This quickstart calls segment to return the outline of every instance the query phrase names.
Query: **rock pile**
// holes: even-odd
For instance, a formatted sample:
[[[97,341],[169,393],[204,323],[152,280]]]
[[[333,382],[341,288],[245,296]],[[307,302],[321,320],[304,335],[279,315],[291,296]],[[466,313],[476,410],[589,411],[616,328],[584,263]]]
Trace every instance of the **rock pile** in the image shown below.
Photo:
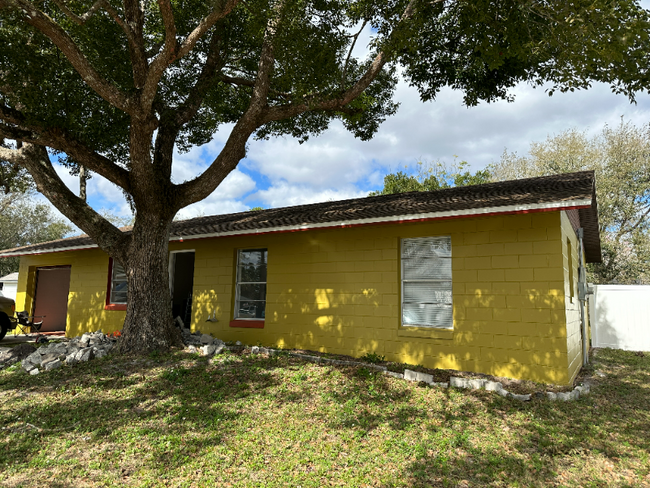
[[[57,342],[41,347],[22,360],[22,368],[28,373],[32,375],[39,374],[40,370],[49,371],[58,368],[64,363],[70,365],[88,361],[94,358],[100,358],[107,355],[114,346],[117,339],[106,336],[101,330],[91,333],[85,333],[81,337],[77,337],[61,342]]]
[[[219,354],[228,348],[222,340],[215,338],[208,334],[204,334],[199,331],[192,333],[187,329],[183,328],[182,331],[183,340],[187,347],[187,351],[193,353],[197,353],[208,357]]]
[[[0,354],[0,369],[10,366],[22,360],[34,352],[36,348],[30,344],[24,343],[25,344],[20,344],[12,348],[2,348],[4,349]]]
[[[483,389],[495,392],[501,396],[522,401],[530,401],[532,396],[530,393],[524,395],[511,393],[504,389],[501,383],[484,379],[470,379],[458,377],[450,377],[450,385],[457,388],[466,389]],[[556,393],[552,392],[536,392],[536,398],[547,398],[552,401],[560,400],[565,401],[577,400],[581,395],[583,396],[590,393],[590,388],[588,384],[581,386],[576,386],[572,391]]]

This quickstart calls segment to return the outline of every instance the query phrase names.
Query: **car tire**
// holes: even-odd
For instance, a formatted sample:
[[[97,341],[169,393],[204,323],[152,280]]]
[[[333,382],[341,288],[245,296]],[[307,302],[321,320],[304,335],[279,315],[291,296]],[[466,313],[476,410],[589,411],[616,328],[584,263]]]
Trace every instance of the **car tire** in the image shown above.
[[[0,314],[0,328],[1,326],[0,335],[0,340],[2,340],[5,336],[9,329],[10,325],[11,325],[8,317],[4,314]]]

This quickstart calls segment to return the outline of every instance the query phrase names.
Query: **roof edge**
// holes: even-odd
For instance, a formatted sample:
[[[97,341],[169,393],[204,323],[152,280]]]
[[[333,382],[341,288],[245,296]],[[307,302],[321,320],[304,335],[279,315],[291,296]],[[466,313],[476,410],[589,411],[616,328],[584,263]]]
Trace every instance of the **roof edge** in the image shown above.
[[[580,199],[579,200],[518,205],[513,205],[451,211],[398,215],[354,220],[280,226],[261,229],[254,229],[170,237],[170,242],[182,242],[191,240],[248,235],[257,235],[273,233],[304,231],[316,229],[341,228],[379,224],[402,223],[439,220],[458,218],[467,218],[503,214],[526,213],[588,208],[592,207],[592,199]],[[46,249],[23,252],[18,251],[14,252],[0,253],[0,257],[15,257],[81,250],[98,249],[97,243],[84,245]]]

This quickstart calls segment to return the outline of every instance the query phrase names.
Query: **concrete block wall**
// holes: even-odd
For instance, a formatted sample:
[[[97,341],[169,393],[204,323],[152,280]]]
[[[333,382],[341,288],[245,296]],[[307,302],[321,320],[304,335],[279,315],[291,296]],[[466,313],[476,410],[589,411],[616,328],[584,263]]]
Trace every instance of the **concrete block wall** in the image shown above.
[[[565,308],[565,284],[562,249],[561,212],[549,212],[393,225],[382,225],[186,242],[183,246],[196,249],[193,319],[192,326],[227,340],[240,340],[246,343],[305,349],[356,356],[369,352],[385,355],[388,359],[431,367],[450,368],[561,384],[569,381]],[[452,242],[452,285],[454,316],[454,330],[401,327],[399,248],[401,238],[450,235]],[[268,248],[268,274],[266,320],[263,330],[231,328],[236,250],[243,248]],[[219,319],[219,323],[205,322],[213,311]]]
[[[227,340],[239,340],[247,344],[315,350],[357,357],[372,351],[392,360],[436,368],[450,368],[565,385],[570,379],[566,321],[563,217],[559,211],[343,228],[194,240],[170,243],[170,250],[194,249],[195,261],[191,327]],[[400,238],[451,236],[452,256],[453,330],[401,327]],[[121,328],[125,312],[104,310],[109,258],[97,250],[23,257],[19,290],[25,303],[29,300],[27,276],[31,276],[37,265],[72,264],[68,316],[68,336],[99,328],[107,332]],[[233,317],[236,251],[243,248],[268,248],[268,272],[266,317],[263,329],[229,327]],[[205,321],[215,315],[218,322]]]
[[[565,212],[562,212],[561,228],[562,232],[562,255],[564,272],[567,339],[567,351],[568,371],[570,382],[574,379],[582,367],[582,341],[581,320],[578,296],[578,277],[579,255],[578,250],[579,242],[568,217]],[[569,264],[573,269],[569,273]],[[569,253],[572,254],[569,260]]]
[[[93,331],[101,329],[107,334],[122,328],[125,315],[125,311],[104,311],[108,279],[108,256],[97,248],[93,250],[62,252],[22,257],[20,263],[18,290],[16,301],[16,311],[26,310],[32,313],[36,273],[37,267],[71,265],[68,302],[66,336],[73,337],[88,331]]]

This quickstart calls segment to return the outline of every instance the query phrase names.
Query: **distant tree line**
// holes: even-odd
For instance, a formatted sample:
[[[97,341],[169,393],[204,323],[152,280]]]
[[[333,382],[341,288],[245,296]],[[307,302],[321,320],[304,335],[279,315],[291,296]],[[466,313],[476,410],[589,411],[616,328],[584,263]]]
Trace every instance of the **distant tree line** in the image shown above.
[[[369,195],[377,195],[415,191],[430,191],[453,187],[588,170],[595,170],[603,262],[588,265],[588,278],[592,283],[650,284],[650,150],[650,125],[639,127],[622,120],[616,128],[605,126],[601,132],[592,137],[574,128],[549,137],[544,141],[531,143],[529,153],[524,156],[505,150],[499,161],[472,173],[467,162],[449,165],[442,162],[418,162],[414,168],[408,168],[387,174],[384,178],[383,188]]]

